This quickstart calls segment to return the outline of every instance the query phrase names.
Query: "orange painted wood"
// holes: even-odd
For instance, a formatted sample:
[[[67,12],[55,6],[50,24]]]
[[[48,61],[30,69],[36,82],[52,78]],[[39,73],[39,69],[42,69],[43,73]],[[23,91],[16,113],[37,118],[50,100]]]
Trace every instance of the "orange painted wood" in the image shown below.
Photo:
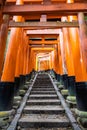
[[[21,32],[20,33],[20,29],[14,29],[14,27],[11,31],[9,44],[7,52],[5,61],[4,66],[3,72],[1,80],[4,81],[12,81],[13,83],[14,79],[15,73],[16,62],[16,58],[18,49],[19,41],[19,36]]]
[[[57,33],[57,36],[60,32],[60,29],[47,29],[39,30],[41,29],[37,30],[29,30],[27,31],[27,35],[36,35],[34,34],[39,35],[49,35],[47,34],[52,35],[56,35]]]
[[[58,44],[58,41],[56,40],[44,41],[38,41],[40,40],[36,41],[32,41],[32,40],[28,43],[32,45],[32,44],[36,45],[35,44],[39,45],[37,44],[49,44],[47,45],[52,44],[50,45],[54,44]]]
[[[29,74],[32,70],[33,66],[32,60],[33,56],[33,52],[32,49],[29,48]]]
[[[14,82],[15,73],[16,65],[16,60],[18,48],[20,41],[19,37],[21,34],[21,29],[19,28],[12,28],[11,30],[10,39],[7,52],[5,61],[4,66],[3,73],[1,79],[1,81],[12,82]],[[14,16],[13,20],[14,19],[16,21],[22,21],[23,20],[22,16]],[[17,0],[16,3],[17,5],[22,4],[23,4],[23,1],[21,0]]]
[[[63,33],[63,40],[64,48],[65,62],[67,68],[68,76],[75,76],[74,70],[73,57],[72,53],[71,46],[69,39],[69,32],[68,28],[64,28],[62,29]],[[65,20],[66,18],[67,17],[63,17],[62,20]]]
[[[24,32],[22,35],[22,43],[20,49],[20,75],[23,75],[24,62],[24,50],[25,46],[24,39]]]
[[[80,60],[81,60],[80,46],[80,42],[78,28],[69,28],[69,35],[71,48],[73,60],[74,66],[74,70],[75,74],[76,82],[80,82],[83,81],[82,69],[82,65]],[[68,21],[71,21],[76,20],[77,22],[77,16],[68,16]],[[67,3],[74,3],[74,0],[67,0]],[[78,64],[78,68],[77,66]]]
[[[65,53],[64,42],[66,41],[63,41],[63,33],[61,29],[61,32],[59,36],[60,38],[59,37],[60,41],[60,46],[61,56],[62,66],[63,74],[67,74],[67,69],[66,64]],[[66,37],[67,37],[67,36],[66,35]]]
[[[55,71],[57,73],[59,73],[59,63],[58,50],[58,45],[55,45],[54,56],[54,63],[55,61],[54,65]],[[59,44],[59,43],[58,42],[58,44]]]
[[[28,42],[28,36],[27,38],[25,31],[24,33],[24,45],[25,43],[24,48],[24,62],[23,71],[23,75],[26,75],[27,63],[27,54]]]
[[[0,27],[3,21],[2,14],[2,10],[0,10]]]
[[[87,81],[87,28],[86,24],[84,20],[84,14],[83,13],[79,13],[78,15],[79,27],[80,38],[81,44],[81,51],[82,57],[81,61],[83,66],[83,73],[84,81]]]
[[[67,1],[65,0],[50,0],[53,2],[59,2],[59,3],[63,2],[63,3]],[[12,3],[17,1],[15,0],[6,0],[6,2],[12,2]],[[75,0],[75,2],[82,2],[82,0]],[[44,0],[33,0],[34,1],[39,2],[37,1],[41,1],[40,2]],[[24,0],[24,2],[28,1],[26,2],[30,1],[32,0],[30,0]],[[86,2],[86,0],[83,0],[83,2]]]
[[[40,14],[45,14],[49,15],[49,13],[53,14],[54,16],[56,12],[58,15],[70,15],[77,14],[77,12],[86,12],[87,14],[87,3],[74,3],[70,4],[62,3],[62,4],[60,3],[58,4],[43,5],[37,4],[39,5],[35,4],[37,5],[27,5],[29,4],[25,5],[15,5],[17,6],[13,5],[8,5],[4,6],[3,13],[3,14],[16,15],[28,15],[32,14],[34,17],[36,13]]]
[[[4,59],[5,49],[6,45],[6,41],[8,33],[8,29],[9,17],[8,15],[5,15],[3,21],[2,25],[1,23],[0,36],[0,78],[1,78],[3,67]]]
[[[51,28],[52,29],[56,29],[64,27],[79,27],[79,25],[77,21],[68,22],[64,21],[66,22],[43,22],[45,21],[41,22],[18,22],[10,21],[9,23],[9,27],[17,27],[24,28],[26,30],[32,29],[33,30],[37,29],[38,30],[47,28],[46,29],[48,28],[49,30]],[[87,22],[86,23],[87,25]]]
[[[17,55],[16,62],[15,75],[15,77],[18,77],[23,74],[23,61],[22,63],[23,57],[23,48],[24,44],[23,39],[23,29],[20,30],[21,32],[19,36],[19,43],[20,43],[18,47]]]
[[[26,74],[29,74],[29,45],[27,45],[27,55],[26,68]]]
[[[58,45],[58,50],[59,62],[59,74],[62,75],[63,75],[63,68],[62,57],[61,53],[60,42]]]

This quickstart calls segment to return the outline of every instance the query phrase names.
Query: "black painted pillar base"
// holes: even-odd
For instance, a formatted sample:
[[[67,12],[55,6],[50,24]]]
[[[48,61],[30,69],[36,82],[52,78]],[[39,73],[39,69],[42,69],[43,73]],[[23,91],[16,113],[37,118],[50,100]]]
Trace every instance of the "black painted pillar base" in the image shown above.
[[[55,72],[56,73],[53,69],[51,70],[50,71],[51,75],[55,76]]]
[[[12,82],[0,82],[0,111],[8,111],[12,109],[13,102],[14,92],[14,83]]]
[[[24,75],[20,75],[20,84],[19,85],[21,89],[24,85],[25,83],[25,76]]]
[[[65,89],[69,88],[68,87],[68,79],[67,74],[62,75],[60,77],[60,81],[64,86]]]
[[[29,81],[29,74],[27,74],[26,77],[26,81]]]
[[[14,90],[14,95],[17,95],[19,91],[20,87],[20,77],[15,77]]]
[[[71,96],[75,96],[76,95],[75,84],[75,76],[68,76],[68,85],[69,95]]]
[[[87,82],[76,82],[76,97],[77,105],[77,109],[81,111],[86,111],[87,113]]]
[[[60,82],[60,74],[57,74],[57,81]]]

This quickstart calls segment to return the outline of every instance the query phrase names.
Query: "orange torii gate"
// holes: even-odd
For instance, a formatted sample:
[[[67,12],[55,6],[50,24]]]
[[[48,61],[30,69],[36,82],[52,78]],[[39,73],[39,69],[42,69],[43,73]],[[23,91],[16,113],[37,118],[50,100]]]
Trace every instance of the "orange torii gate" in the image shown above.
[[[63,71],[63,65],[64,61],[66,61],[66,65],[68,77],[67,76],[70,89],[71,90],[70,95],[74,95],[75,92],[73,92],[74,88],[75,84],[76,85],[76,89],[77,105],[78,109],[82,111],[87,111],[87,103],[85,102],[87,97],[86,96],[84,97],[83,95],[87,95],[86,83],[87,81],[87,65],[86,52],[87,44],[86,46],[87,38],[86,29],[86,25],[84,21],[84,15],[83,13],[79,13],[81,11],[85,13],[87,13],[87,3],[74,3],[74,0],[67,0],[66,3],[62,3],[58,5],[48,4],[50,5],[42,4],[43,5],[38,4],[33,6],[31,5],[23,5],[23,1],[21,0],[17,0],[16,5],[5,5],[3,9],[0,13],[0,15],[5,14],[11,15],[22,15],[14,17],[15,22],[13,21],[8,24],[9,18],[9,17],[4,18],[4,22],[2,24],[2,17],[0,20],[0,26],[1,24],[0,33],[0,50],[2,50],[0,53],[0,59],[1,57],[0,64],[0,75],[1,75],[4,58],[4,53],[7,34],[8,30],[8,26],[12,27],[13,26],[17,26],[14,28],[11,28],[10,41],[4,64],[4,67],[1,79],[1,83],[4,88],[5,85],[5,88],[8,93],[10,99],[8,99],[4,107],[0,103],[0,110],[7,110],[11,109],[12,102],[10,102],[10,107],[8,107],[9,105],[9,101],[12,97],[13,95],[10,96],[9,89],[11,88],[13,92],[15,78],[20,81],[20,75],[23,79],[33,70],[31,69],[35,69],[36,57],[35,52],[39,51],[40,52],[49,52],[54,53],[54,59],[53,68],[57,74],[61,75],[60,76],[65,74]],[[60,30],[58,33],[49,31],[44,30],[42,31],[41,29],[41,35],[40,33],[40,29],[36,30],[31,30],[25,31],[29,28],[27,26],[27,28],[23,30],[22,25],[20,25],[21,27],[20,28],[16,28],[18,25],[18,23],[25,21],[24,20],[22,16],[29,15],[33,15],[33,18],[37,12],[38,16],[41,16],[39,15],[46,13],[49,17],[49,12],[56,17],[59,15],[61,17],[64,15],[66,15],[68,22],[72,21],[73,20],[77,20],[77,16],[68,16],[71,15],[77,15],[78,12],[78,23],[77,21],[74,26],[80,28],[71,28],[71,23],[67,23],[70,24],[66,26],[61,23],[60,27],[63,32],[63,36],[64,48],[61,49],[61,42],[58,43],[58,52],[53,48],[40,48],[36,47],[36,48],[32,47],[32,49],[28,44],[28,39],[27,34],[31,37],[35,37],[42,36],[44,31],[45,33],[44,35],[50,36],[52,39],[52,36],[56,38],[60,35]],[[39,24],[40,24],[41,28],[42,28],[41,24],[42,23],[38,23],[37,27],[32,27],[32,29],[36,29],[39,28]],[[54,26],[52,24],[48,23],[49,24],[50,24],[49,28]],[[82,103],[82,106],[80,106],[79,101],[83,102]],[[43,44],[44,41],[41,41],[41,42],[37,44]],[[61,54],[65,52],[65,57]],[[79,96],[81,93],[81,98],[78,98],[78,94]],[[57,68],[56,63],[58,64],[59,69]],[[4,95],[1,91],[2,97],[4,97]],[[4,100],[0,99],[1,103],[4,102],[2,101]],[[31,44],[34,44],[34,41],[32,41]],[[32,57],[34,57],[34,61],[33,62]],[[56,42],[52,43],[53,44],[57,44]],[[79,35],[79,31],[80,33],[80,38]],[[72,85],[69,83],[72,82]],[[47,23],[45,23],[46,25],[47,27]],[[4,31],[5,28],[5,33]],[[78,63],[78,68],[77,66]]]

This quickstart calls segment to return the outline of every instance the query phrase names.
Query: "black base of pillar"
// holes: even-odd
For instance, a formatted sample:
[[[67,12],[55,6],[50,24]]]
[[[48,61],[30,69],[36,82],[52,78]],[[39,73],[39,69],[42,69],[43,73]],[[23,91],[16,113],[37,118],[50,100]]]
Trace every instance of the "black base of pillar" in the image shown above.
[[[76,97],[77,105],[77,109],[81,111],[87,111],[87,82],[76,82]]]
[[[7,111],[12,109],[13,102],[14,92],[14,83],[12,82],[0,82],[0,111]]]
[[[20,75],[20,86],[19,84],[20,88],[22,88],[25,83],[25,76],[24,75]]]
[[[68,87],[68,79],[67,74],[66,74],[62,75],[62,76],[64,87],[66,90]]]
[[[55,71],[55,77],[57,81],[57,73]]]
[[[26,81],[29,81],[29,74],[27,74],[26,77]]]
[[[57,81],[61,82],[60,81],[60,74],[57,74]]]
[[[18,95],[17,94],[20,88],[20,77],[15,77],[15,81],[14,88],[14,95]]]
[[[60,75],[60,81],[62,85],[63,83],[63,75]]]
[[[76,95],[75,84],[75,76],[68,76],[68,85],[69,95],[71,96],[75,96]]]
[[[44,71],[48,73],[50,72],[50,69],[48,69],[46,70]]]

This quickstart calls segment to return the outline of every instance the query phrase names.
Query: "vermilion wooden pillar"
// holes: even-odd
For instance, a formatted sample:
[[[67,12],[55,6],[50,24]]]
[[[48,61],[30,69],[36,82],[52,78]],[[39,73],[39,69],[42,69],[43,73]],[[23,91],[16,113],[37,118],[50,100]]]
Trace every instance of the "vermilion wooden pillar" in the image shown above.
[[[68,84],[69,94],[72,96],[76,95],[74,94],[75,92],[75,74],[74,69],[73,58],[71,46],[69,36],[69,32],[68,28],[64,28],[62,29],[63,33],[63,43],[64,47],[65,61],[66,66],[68,74],[68,76],[66,80],[67,80],[68,83],[67,86]],[[67,18],[66,17],[62,17],[62,20],[63,22],[67,20]]]
[[[34,51],[34,70],[36,70],[36,55]]]
[[[51,54],[51,60],[52,62],[51,61],[52,67],[53,70],[54,68],[54,51],[52,51]]]
[[[0,10],[0,27],[1,29],[2,19],[2,10]]]
[[[18,39],[21,37],[19,37],[21,34],[21,29],[19,28],[12,28],[11,31],[9,44],[8,49],[6,56],[5,63],[4,62],[4,67],[2,76],[1,81],[14,82],[15,71],[16,63],[16,59],[19,43],[20,40]],[[14,16],[13,20],[14,19],[16,21],[22,21],[22,17],[20,16]],[[16,4],[23,4],[22,1],[23,0],[17,0]]]
[[[12,107],[13,98],[14,94],[14,80],[15,74],[16,60],[18,48],[20,42],[19,41],[19,37],[21,33],[20,30],[20,28],[12,28],[11,30],[10,39],[7,52],[5,61],[4,66],[2,77],[1,76],[2,88],[3,88],[1,93],[0,100],[0,109],[1,111],[10,110]],[[22,17],[20,16],[14,16],[14,20],[17,21],[22,21]],[[16,3],[16,4],[20,5],[18,4],[23,4],[22,0],[17,0]],[[6,94],[4,93],[2,92],[6,92]]]
[[[52,64],[51,62],[52,68],[54,71],[56,78],[57,78],[56,74],[57,75],[58,72],[59,74],[58,70],[60,69],[57,69],[56,64],[56,62],[59,63],[58,59],[58,55],[57,46],[55,46],[54,51],[51,52],[51,60]]]
[[[29,53],[30,51],[30,55],[29,60],[30,58],[29,67],[29,73],[31,73],[33,69],[34,65],[34,61],[33,63],[34,58],[33,55],[34,57],[33,53],[34,53],[31,47],[30,49]]]
[[[53,67],[52,66],[52,54],[50,52],[49,55],[50,58],[49,65],[51,71]]]
[[[21,84],[21,80],[20,76],[22,75],[23,71],[23,55],[24,57],[23,52],[24,43],[23,38],[23,29],[21,29],[20,32],[21,32],[19,38],[19,43],[20,43],[18,47],[17,55],[16,60],[15,74],[15,95],[17,93],[22,83]]]
[[[64,41],[62,42],[64,42],[65,56],[65,60],[67,68],[68,76],[75,76],[73,62],[72,58],[72,54],[71,51],[72,53],[69,41],[69,33],[67,28],[63,28],[62,31],[63,29],[63,37]]]
[[[69,35],[71,47],[73,56],[74,68],[75,74],[76,82],[81,82],[83,79],[82,69],[81,58],[80,48],[80,44],[79,35],[78,28],[69,28]],[[70,17],[69,18],[69,22],[70,20],[70,19],[75,20],[74,17],[74,16]],[[78,67],[77,69],[77,65],[78,63]]]
[[[32,62],[31,67],[31,71],[34,70],[35,70],[35,55],[34,51],[32,51],[31,60]]]
[[[29,45],[29,56],[28,67],[28,72],[30,75],[30,70],[31,58],[30,60],[31,56],[31,47]]]
[[[27,58],[26,69],[26,73],[28,79],[29,76],[29,45],[27,45]]]
[[[72,95],[74,95],[75,91],[73,91],[75,87],[74,88],[75,84],[75,80],[77,82],[81,82],[83,79],[82,70],[81,57],[80,48],[80,44],[79,35],[78,28],[70,28],[68,29],[69,33],[69,41],[71,48],[72,57],[74,68],[75,77],[69,77],[69,83],[72,82],[73,83],[73,87],[72,88],[69,84],[69,86],[71,90]],[[68,17],[68,21],[74,21],[72,20],[77,21],[77,16],[68,16],[67,19]],[[67,3],[74,3],[74,0],[67,0]],[[78,68],[77,66],[78,63]]]
[[[59,74],[62,75],[63,75],[63,67],[62,60],[62,56],[61,52],[60,41],[58,44],[58,51],[59,63],[59,67],[58,65],[59,70]]]
[[[27,61],[28,56],[27,58],[28,53],[27,55],[28,51],[28,36],[27,38],[25,31],[24,34],[24,61],[23,72],[24,77],[25,75],[25,80],[28,72],[27,67],[28,62]]]
[[[8,31],[9,15],[8,17],[8,15],[4,15],[3,18],[3,23],[1,24],[0,35],[0,79],[1,77],[3,67],[4,57],[5,52],[6,42]]]
[[[82,54],[81,62],[83,66],[83,81],[87,81],[87,26],[85,22],[85,18],[84,13],[80,12],[79,14],[78,12],[78,17],[79,27],[80,41],[81,42],[80,47],[81,45],[81,56]]]
[[[73,58],[74,68],[76,81],[78,82],[83,80],[82,72],[81,59],[80,46],[80,42],[78,28],[69,28],[69,35],[71,47]],[[68,16],[68,21],[73,21],[73,20],[77,21],[77,16]],[[74,3],[74,0],[67,0],[67,3]],[[78,67],[77,69],[77,65],[78,63]]]
[[[84,65],[85,60],[83,54],[82,56],[82,52],[84,52],[82,47],[80,47],[80,42],[83,38],[84,40],[84,33],[83,33],[81,38],[79,37],[83,29],[81,27],[85,24],[81,23],[80,25],[81,20],[80,22],[81,18],[80,20],[81,17],[79,17],[80,30],[80,34],[78,28],[69,28],[69,32],[70,42],[72,49],[73,59],[74,63],[74,67],[76,79],[76,96],[77,104],[77,108],[82,111],[87,111],[87,101],[86,103],[87,95],[86,97],[87,93],[87,88],[86,90],[87,86],[85,81],[84,83],[84,71],[83,71],[85,66]],[[68,16],[68,20],[70,21],[75,20],[77,20],[77,17],[75,16]],[[84,45],[85,44],[81,43],[83,46],[84,48]],[[75,2],[73,1],[75,0],[71,1],[72,2]],[[66,0],[69,2],[70,2],[70,1]],[[86,46],[85,47],[86,49]]]
[[[36,65],[35,70],[38,71],[38,57],[36,53]]]
[[[84,14],[80,12],[78,15],[79,27],[80,40],[81,44],[81,52],[82,56],[81,63],[82,63],[84,68],[83,69],[83,80],[79,82],[76,83],[76,92],[77,106],[78,110],[87,112],[87,100],[86,102],[87,98],[87,27],[84,20]]]
[[[23,43],[23,29],[22,30],[20,30],[22,33],[20,34],[20,36],[19,36],[19,41],[20,41],[20,43],[18,48],[18,51],[17,51],[17,58],[16,59],[15,77],[20,77],[20,74],[21,74],[21,66],[22,64],[21,64],[21,59],[23,60],[22,53],[23,53],[23,46],[24,46],[24,43]],[[22,58],[21,57],[22,57]]]
[[[62,74],[60,75],[60,79],[62,83],[63,85],[64,83],[65,90],[68,86],[67,75],[67,69],[66,65],[65,52],[64,44],[63,35],[63,31],[61,29],[60,33],[59,37],[60,36],[59,40],[60,38],[60,46],[61,60],[61,64]]]

